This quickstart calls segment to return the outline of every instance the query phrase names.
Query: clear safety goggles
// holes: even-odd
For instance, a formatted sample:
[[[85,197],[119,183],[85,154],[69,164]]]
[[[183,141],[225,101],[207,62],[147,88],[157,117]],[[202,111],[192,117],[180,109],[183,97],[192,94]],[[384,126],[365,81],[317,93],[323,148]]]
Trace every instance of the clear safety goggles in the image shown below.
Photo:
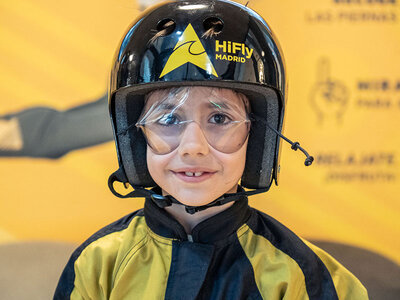
[[[247,98],[243,95],[228,89],[221,89],[205,87],[182,87],[155,91],[147,95],[145,105],[142,114],[135,126],[142,130],[146,138],[148,144],[156,154],[167,154],[178,148],[189,124],[196,123],[195,125],[199,126],[206,140],[210,146],[219,151],[225,153],[233,153],[240,149],[246,141],[250,128],[250,122],[247,112]]]

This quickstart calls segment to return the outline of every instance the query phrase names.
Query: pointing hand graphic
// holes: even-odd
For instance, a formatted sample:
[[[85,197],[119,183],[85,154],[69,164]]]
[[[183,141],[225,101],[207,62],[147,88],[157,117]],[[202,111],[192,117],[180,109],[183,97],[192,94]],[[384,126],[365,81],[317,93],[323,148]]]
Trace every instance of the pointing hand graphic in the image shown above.
[[[321,58],[317,64],[317,79],[315,84],[313,85],[310,96],[310,101],[313,108],[316,112],[318,117],[318,120],[321,124],[325,119],[334,117],[339,122],[340,122],[347,105],[349,97],[349,93],[347,88],[344,84],[337,80],[333,80],[330,75],[330,61],[326,58]]]

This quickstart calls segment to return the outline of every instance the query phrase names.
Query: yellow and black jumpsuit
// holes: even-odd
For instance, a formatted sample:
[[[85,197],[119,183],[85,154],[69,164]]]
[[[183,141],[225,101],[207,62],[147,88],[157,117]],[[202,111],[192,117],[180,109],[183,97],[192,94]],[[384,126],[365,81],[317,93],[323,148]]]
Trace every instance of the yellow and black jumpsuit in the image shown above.
[[[291,231],[271,217],[248,206],[246,197],[226,210],[198,224],[188,237],[183,227],[164,210],[160,208],[151,200],[147,198],[144,208],[125,217],[102,229],[87,240],[73,253],[60,279],[54,299],[110,299],[114,300],[129,299],[207,300],[272,299],[308,299],[312,300],[349,299],[368,299],[367,292],[360,282],[352,274],[325,252],[308,242],[301,239]]]

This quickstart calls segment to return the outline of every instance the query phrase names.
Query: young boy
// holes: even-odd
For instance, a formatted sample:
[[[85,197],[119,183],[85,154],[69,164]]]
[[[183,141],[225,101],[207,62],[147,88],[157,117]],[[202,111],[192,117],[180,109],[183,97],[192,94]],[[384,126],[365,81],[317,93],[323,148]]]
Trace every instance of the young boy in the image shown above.
[[[146,11],[126,34],[117,53],[111,76],[109,103],[120,168],[109,178],[109,188],[119,197],[146,197],[145,207],[109,225],[92,236],[74,252],[63,273],[55,294],[55,299],[322,299],[368,299],[366,290],[355,277],[326,253],[300,238],[274,219],[248,206],[247,195],[268,191],[273,180],[277,181],[279,166],[279,136],[282,129],[286,88],[284,64],[277,42],[264,20],[249,8],[232,2],[219,0],[211,1],[169,2]],[[131,185],[134,191],[124,195],[117,193],[112,185],[116,181]],[[313,161],[296,142],[291,148],[302,150],[307,156],[306,165]]]

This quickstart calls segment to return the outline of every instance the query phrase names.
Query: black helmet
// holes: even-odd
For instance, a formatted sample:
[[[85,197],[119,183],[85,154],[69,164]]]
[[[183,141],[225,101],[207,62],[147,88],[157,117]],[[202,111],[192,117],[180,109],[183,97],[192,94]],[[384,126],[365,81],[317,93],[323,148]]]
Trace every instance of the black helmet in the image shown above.
[[[123,39],[116,53],[112,69],[109,93],[109,104],[120,169],[112,175],[111,186],[114,181],[128,182],[134,187],[151,187],[156,185],[148,171],[146,161],[146,141],[141,131],[135,130],[135,125],[141,113],[144,102],[144,95],[151,90],[179,86],[207,86],[233,89],[246,95],[250,99],[251,113],[265,122],[252,122],[249,138],[245,169],[241,181],[243,187],[255,189],[268,189],[274,179],[277,184],[279,165],[279,138],[275,132],[268,129],[268,125],[280,133],[282,129],[286,92],[286,76],[282,53],[276,39],[266,22],[250,8],[234,2],[223,0],[196,0],[194,1],[174,1],[161,4],[148,9],[134,22]]]

